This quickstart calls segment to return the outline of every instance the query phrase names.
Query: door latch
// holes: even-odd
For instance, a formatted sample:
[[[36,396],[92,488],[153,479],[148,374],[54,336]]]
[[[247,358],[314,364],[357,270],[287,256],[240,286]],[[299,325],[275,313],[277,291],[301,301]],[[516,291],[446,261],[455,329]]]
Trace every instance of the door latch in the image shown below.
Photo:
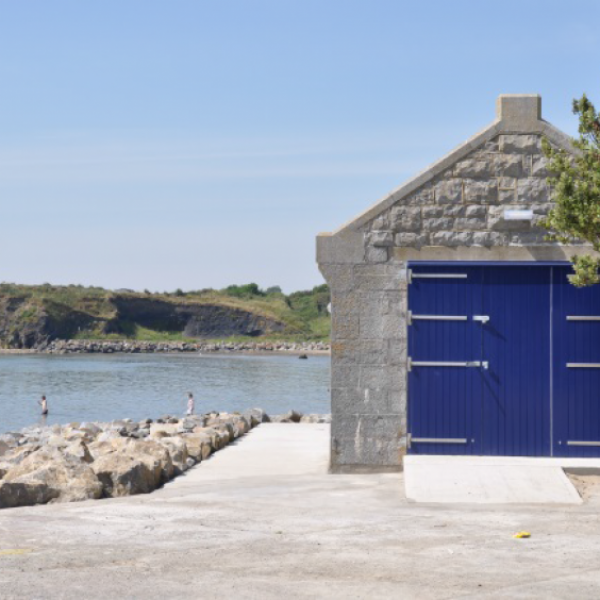
[[[483,323],[481,324],[485,324],[490,321],[490,317],[486,315],[474,315],[473,317],[473,321],[477,321]]]

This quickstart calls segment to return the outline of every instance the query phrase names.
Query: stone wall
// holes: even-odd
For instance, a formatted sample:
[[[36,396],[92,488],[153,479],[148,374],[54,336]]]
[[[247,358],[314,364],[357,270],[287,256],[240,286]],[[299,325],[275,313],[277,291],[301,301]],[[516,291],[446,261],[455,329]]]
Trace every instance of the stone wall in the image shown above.
[[[443,247],[544,246],[553,244],[544,239],[546,233],[539,226],[539,221],[547,215],[551,207],[550,190],[547,184],[547,159],[541,154],[541,134],[505,134],[487,142],[483,148],[476,150],[406,197],[364,226],[366,254],[367,262],[386,263],[392,254],[392,247],[410,247],[439,246]],[[503,217],[505,208],[532,209],[533,221],[505,221]]]
[[[368,470],[395,470],[399,469],[406,429],[406,316],[407,312],[406,269],[402,263],[381,265],[356,264],[342,265],[322,265],[321,269],[331,288],[332,299],[331,384],[332,417],[331,466],[334,472],[356,472],[369,465]]]

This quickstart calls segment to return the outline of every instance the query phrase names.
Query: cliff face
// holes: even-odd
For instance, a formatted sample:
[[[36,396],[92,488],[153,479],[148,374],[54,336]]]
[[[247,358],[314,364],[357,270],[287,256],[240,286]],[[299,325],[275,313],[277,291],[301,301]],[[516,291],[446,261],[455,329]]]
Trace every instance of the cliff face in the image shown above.
[[[129,323],[135,323],[152,330],[182,332],[185,337],[206,338],[227,337],[236,335],[255,336],[284,331],[286,327],[284,323],[252,312],[217,304],[193,304],[187,303],[177,304],[149,298],[120,296],[112,299],[117,311],[117,317],[106,325],[106,333],[125,333]]]
[[[63,306],[59,303],[48,300],[36,302],[24,297],[14,297],[4,298],[0,297],[0,345],[15,348],[34,348],[43,346],[53,339],[68,339],[75,336],[79,331],[89,328],[95,321],[92,316],[83,312]]]
[[[101,315],[76,309],[65,304],[47,299],[40,300],[23,297],[0,297],[0,346],[15,348],[41,348],[54,339],[70,339],[87,331],[94,331],[98,333],[132,335],[137,326],[161,332],[178,333],[191,338],[214,338],[234,336],[258,336],[268,333],[282,332],[286,330],[286,323],[251,311],[218,304],[163,301],[159,299],[124,295],[115,295],[110,298],[108,307],[110,314]]]

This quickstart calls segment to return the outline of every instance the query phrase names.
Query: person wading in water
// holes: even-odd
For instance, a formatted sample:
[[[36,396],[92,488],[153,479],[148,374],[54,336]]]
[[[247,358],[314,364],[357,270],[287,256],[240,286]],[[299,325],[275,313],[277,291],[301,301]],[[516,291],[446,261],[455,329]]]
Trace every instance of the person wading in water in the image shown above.
[[[48,415],[48,403],[45,395],[42,395],[41,398],[42,399],[38,401],[38,403],[41,407],[42,411],[41,414],[45,416]]]
[[[195,410],[194,403],[194,398],[192,392],[188,393],[187,410],[187,415],[193,415]]]

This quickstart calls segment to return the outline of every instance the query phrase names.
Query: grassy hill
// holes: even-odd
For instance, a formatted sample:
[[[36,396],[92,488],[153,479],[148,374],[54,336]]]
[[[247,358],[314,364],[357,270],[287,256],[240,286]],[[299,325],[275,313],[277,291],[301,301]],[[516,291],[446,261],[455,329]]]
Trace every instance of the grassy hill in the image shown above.
[[[301,340],[326,340],[329,336],[330,318],[326,308],[330,300],[329,291],[326,285],[285,295],[277,287],[262,291],[256,284],[234,285],[222,290],[207,289],[187,292],[180,290],[170,293],[137,292],[126,290],[113,291],[95,287],[42,285],[30,286],[2,283],[0,287],[0,347],[25,348],[38,347],[54,339],[93,339],[176,340],[246,338]]]

